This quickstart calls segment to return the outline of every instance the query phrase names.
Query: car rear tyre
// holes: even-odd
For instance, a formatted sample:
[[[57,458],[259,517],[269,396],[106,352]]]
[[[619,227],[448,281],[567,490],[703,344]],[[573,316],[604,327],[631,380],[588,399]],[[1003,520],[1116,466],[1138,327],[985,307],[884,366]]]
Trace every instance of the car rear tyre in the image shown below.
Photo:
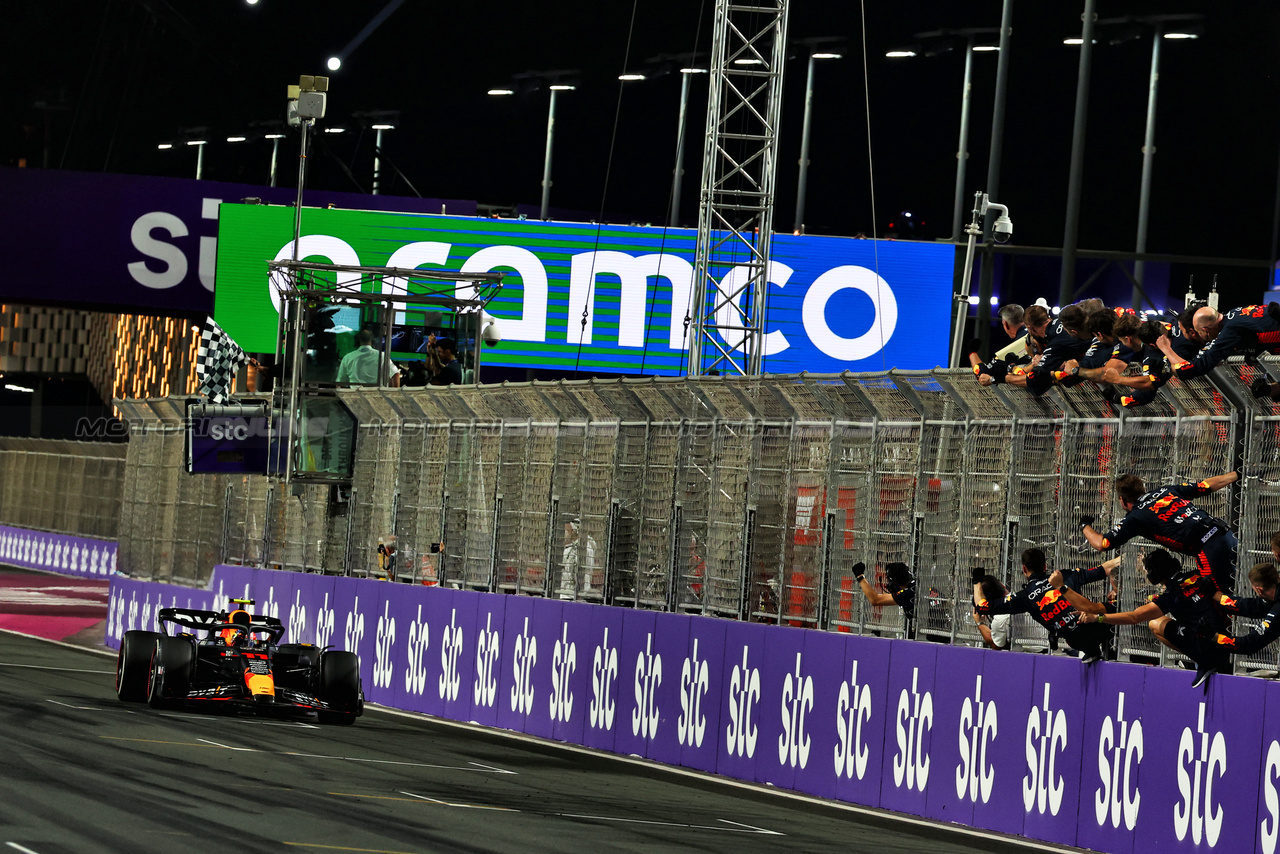
[[[358,656],[351,652],[330,650],[320,658],[320,684],[319,697],[329,708],[318,713],[319,722],[349,726],[362,711],[362,694]]]
[[[118,655],[115,687],[118,699],[125,702],[145,702],[148,698],[151,658],[157,641],[165,636],[161,632],[135,631],[126,631],[122,638]]]

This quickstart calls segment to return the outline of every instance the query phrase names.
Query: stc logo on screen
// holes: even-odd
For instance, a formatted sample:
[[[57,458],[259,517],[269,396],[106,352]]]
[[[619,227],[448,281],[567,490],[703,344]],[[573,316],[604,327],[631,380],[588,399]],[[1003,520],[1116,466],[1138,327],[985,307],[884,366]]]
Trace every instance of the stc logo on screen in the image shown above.
[[[641,349],[645,348],[651,295],[670,293],[670,310],[665,337],[671,351],[689,350],[684,318],[691,313],[694,288],[694,266],[676,253],[633,254],[607,250],[576,253],[570,259],[566,326],[564,341],[549,342],[573,345],[599,344],[595,321],[597,286],[602,276],[619,284],[617,347]],[[799,322],[810,345],[829,358],[848,363],[867,358],[880,351],[898,327],[898,301],[889,283],[870,269],[856,265],[834,266],[807,283],[792,281],[796,271],[785,263],[770,261],[767,275],[775,293],[790,288],[803,290]],[[518,275],[524,292],[519,316],[493,308],[501,323],[504,340],[548,344],[550,277],[542,260],[527,248],[507,245],[491,246],[472,253],[460,264],[449,261],[455,247],[450,243],[428,241],[405,244],[392,253],[385,266],[406,269],[438,267],[467,274],[509,270]],[[828,303],[843,291],[859,291],[871,301],[875,315],[866,331],[849,336],[832,327],[828,317]],[[749,268],[736,265],[716,283],[716,324],[727,327],[741,324],[740,310],[750,289]],[[298,257],[309,260],[324,259],[338,266],[359,266],[362,262],[356,250],[339,236],[305,235],[299,242]],[[765,331],[764,356],[776,356],[799,344],[778,328]],[[732,351],[741,347],[746,333],[730,329],[723,338]],[[403,279],[389,278],[383,282],[384,292],[406,293],[407,284]],[[277,313],[280,309],[279,296],[264,275],[263,284]],[[292,239],[275,254],[275,262],[293,258]],[[661,284],[651,289],[649,279],[657,279]]]

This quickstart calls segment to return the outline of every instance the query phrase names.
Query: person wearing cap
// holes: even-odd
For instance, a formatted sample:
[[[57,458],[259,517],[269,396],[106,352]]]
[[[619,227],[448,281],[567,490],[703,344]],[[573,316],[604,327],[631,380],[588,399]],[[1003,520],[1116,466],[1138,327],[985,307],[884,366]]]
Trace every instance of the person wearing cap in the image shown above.
[[[869,603],[874,606],[896,605],[902,609],[906,637],[912,637],[915,615],[916,581],[908,566],[901,562],[892,562],[885,566],[884,572],[887,592],[878,591],[865,578],[866,565],[862,562],[854,564],[852,571]]]

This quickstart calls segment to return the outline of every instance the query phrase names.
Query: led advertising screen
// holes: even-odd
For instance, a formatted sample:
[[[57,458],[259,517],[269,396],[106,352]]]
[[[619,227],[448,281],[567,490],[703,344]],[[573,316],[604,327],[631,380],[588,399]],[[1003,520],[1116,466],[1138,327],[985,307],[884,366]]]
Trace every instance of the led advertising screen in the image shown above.
[[[502,343],[485,351],[485,364],[629,374],[676,375],[686,373],[696,237],[695,230],[472,218],[328,209],[303,209],[299,259],[341,265],[385,266],[449,272],[506,271],[502,290],[486,308],[499,322]],[[926,369],[946,364],[955,249],[953,245],[778,234],[773,241],[766,320],[765,372],[782,373]],[[292,258],[293,208],[278,206],[223,204],[220,211],[215,294],[217,321],[249,352],[273,352],[278,321],[266,263]],[[746,270],[720,254],[713,276],[725,295],[741,292]]]

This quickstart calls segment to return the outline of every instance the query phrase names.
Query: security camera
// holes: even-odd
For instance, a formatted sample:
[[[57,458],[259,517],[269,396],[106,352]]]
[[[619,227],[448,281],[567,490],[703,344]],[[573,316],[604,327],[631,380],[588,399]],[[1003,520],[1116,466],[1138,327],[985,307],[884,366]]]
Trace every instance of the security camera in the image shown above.
[[[487,346],[494,346],[502,341],[502,335],[494,317],[486,312],[481,312],[481,337]]]
[[[1006,215],[999,216],[993,225],[993,237],[996,242],[1001,244],[1006,243],[1012,238],[1013,229],[1011,219]]]

